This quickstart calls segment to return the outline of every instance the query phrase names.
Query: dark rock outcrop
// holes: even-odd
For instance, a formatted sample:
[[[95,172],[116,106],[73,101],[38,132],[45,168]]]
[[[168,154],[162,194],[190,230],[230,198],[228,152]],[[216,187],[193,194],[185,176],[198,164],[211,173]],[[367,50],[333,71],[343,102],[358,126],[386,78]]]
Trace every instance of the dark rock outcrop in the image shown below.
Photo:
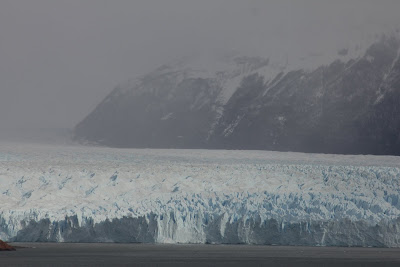
[[[0,251],[12,251],[16,250],[15,248],[9,245],[5,242],[4,243],[1,239],[0,242]]]

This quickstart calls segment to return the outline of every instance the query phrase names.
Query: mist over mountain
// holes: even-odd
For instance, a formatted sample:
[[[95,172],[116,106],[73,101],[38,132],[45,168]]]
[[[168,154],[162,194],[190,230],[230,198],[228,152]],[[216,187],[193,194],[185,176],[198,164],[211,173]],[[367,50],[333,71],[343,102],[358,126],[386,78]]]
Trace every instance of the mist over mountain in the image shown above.
[[[400,49],[399,31],[377,37],[370,42],[320,54],[310,54],[299,58],[278,57],[254,57],[227,51],[223,53],[183,59],[162,66],[150,73],[115,88],[75,129],[75,139],[81,142],[114,147],[161,148],[193,148],[248,149],[350,154],[381,154],[400,155]]]
[[[201,0],[84,0],[55,1],[47,0],[0,1],[0,239],[9,242],[97,242],[183,244],[232,244],[302,246],[400,247],[400,1],[396,0]],[[378,257],[359,251],[372,264],[387,256],[384,252]],[[338,260],[354,260],[345,250]],[[67,246],[74,251],[82,251],[75,245]],[[180,256],[179,263],[189,260]],[[239,264],[250,260],[242,257]]]

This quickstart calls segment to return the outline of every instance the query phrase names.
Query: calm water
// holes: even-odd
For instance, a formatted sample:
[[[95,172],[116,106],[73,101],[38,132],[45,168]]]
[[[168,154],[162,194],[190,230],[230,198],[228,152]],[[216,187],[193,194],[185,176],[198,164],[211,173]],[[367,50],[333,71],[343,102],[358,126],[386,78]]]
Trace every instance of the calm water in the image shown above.
[[[187,266],[191,267],[196,266],[338,266],[342,267],[349,266],[353,267],[360,266],[400,266],[400,249],[329,247],[297,247],[263,246],[221,245],[163,245],[141,244],[71,244],[49,243],[14,243],[15,246],[26,247],[13,252],[0,252],[0,266]]]

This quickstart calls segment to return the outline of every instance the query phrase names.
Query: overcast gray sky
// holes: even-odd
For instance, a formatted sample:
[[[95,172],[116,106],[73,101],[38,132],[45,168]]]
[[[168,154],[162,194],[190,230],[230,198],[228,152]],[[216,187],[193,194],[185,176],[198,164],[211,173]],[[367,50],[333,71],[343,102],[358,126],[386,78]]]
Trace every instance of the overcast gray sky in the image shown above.
[[[25,127],[72,127],[87,115],[117,84],[144,73],[174,58],[202,50],[215,49],[233,49],[263,56],[281,49],[304,51],[328,46],[339,40],[344,41],[364,35],[381,28],[400,26],[400,0],[274,0],[66,0],[0,0],[0,128]]]

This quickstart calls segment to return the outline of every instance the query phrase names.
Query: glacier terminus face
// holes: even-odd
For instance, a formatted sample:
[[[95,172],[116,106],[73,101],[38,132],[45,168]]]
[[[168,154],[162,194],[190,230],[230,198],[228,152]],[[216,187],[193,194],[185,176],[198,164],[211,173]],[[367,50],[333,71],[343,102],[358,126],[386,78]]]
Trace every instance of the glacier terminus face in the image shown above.
[[[12,241],[91,242],[203,243],[225,243],[331,246],[367,246],[400,247],[400,162],[398,157],[382,156],[362,156],[311,154],[259,151],[125,149],[66,146],[0,143],[0,239]]]

